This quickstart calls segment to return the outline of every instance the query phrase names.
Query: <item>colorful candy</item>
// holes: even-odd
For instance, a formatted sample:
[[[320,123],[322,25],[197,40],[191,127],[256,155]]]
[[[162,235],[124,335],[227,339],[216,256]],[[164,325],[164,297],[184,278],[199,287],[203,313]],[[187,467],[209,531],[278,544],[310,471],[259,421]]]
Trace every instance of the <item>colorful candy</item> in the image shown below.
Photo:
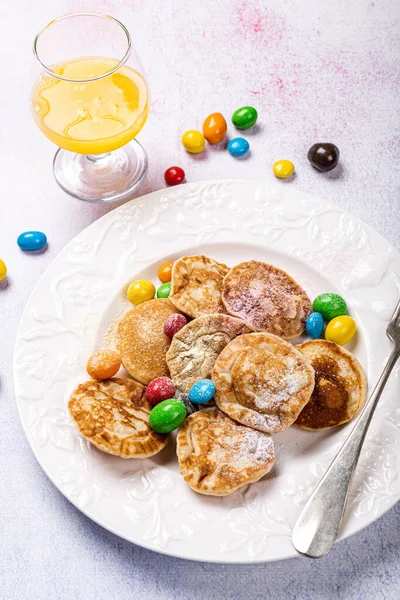
[[[276,177],[284,179],[291,177],[293,174],[295,169],[294,165],[290,160],[282,159],[275,162],[272,167],[273,172]]]
[[[335,342],[340,345],[347,344],[354,336],[356,332],[356,324],[353,318],[349,316],[345,315],[341,315],[334,318],[328,323],[325,333],[325,338],[330,341]]]
[[[322,315],[318,312],[314,312],[309,315],[306,321],[306,329],[307,333],[311,338],[316,339],[320,337],[324,329],[324,320]]]
[[[179,427],[184,421],[186,417],[186,405],[181,401],[173,398],[165,400],[156,405],[151,411],[149,417],[149,423],[154,432],[166,434],[171,432]]]
[[[171,283],[169,282],[167,282],[159,287],[157,290],[157,298],[168,298],[170,294]]]
[[[196,404],[201,404],[205,403],[209,401],[213,398],[215,391],[215,385],[212,380],[208,379],[203,379],[196,382],[191,388],[189,392],[189,397],[190,401]]]
[[[147,387],[146,391],[145,396],[147,400],[150,404],[155,405],[165,400],[173,398],[175,394],[175,386],[171,379],[167,377],[158,377],[150,382]]]
[[[183,169],[177,166],[172,166],[166,170],[164,174],[164,178],[167,184],[171,186],[177,185],[182,183],[184,181],[185,177],[185,173]]]
[[[313,310],[320,313],[325,320],[329,321],[340,315],[345,315],[347,312],[347,307],[346,303],[343,298],[339,295],[334,293],[325,293],[321,294],[314,299],[313,306]]]
[[[308,151],[307,157],[312,166],[322,172],[326,172],[332,170],[338,165],[340,154],[338,147],[334,144],[330,143],[315,143]]]
[[[251,128],[255,124],[257,120],[258,116],[256,109],[250,106],[245,106],[238,109],[233,113],[232,118],[232,123],[239,129],[243,130]]]
[[[231,155],[235,157],[240,157],[245,155],[249,150],[250,146],[247,140],[243,138],[238,137],[231,140],[228,144],[227,148]]]
[[[99,350],[90,357],[87,363],[86,369],[90,377],[97,380],[104,380],[113,377],[119,370],[121,366],[121,361],[119,356],[115,351],[109,350]]]
[[[17,243],[20,248],[25,251],[34,251],[42,249],[47,243],[47,239],[46,235],[42,232],[38,231],[26,231],[28,232],[21,233],[17,239]]]
[[[187,318],[183,315],[178,313],[174,313],[169,316],[165,322],[164,327],[164,332],[168,337],[173,338],[173,336],[185,326],[188,322]]]
[[[0,281],[4,280],[6,278],[7,274],[7,269],[6,265],[2,259],[0,259]]]
[[[165,263],[159,268],[158,272],[158,276],[159,278],[162,283],[167,283],[171,281],[172,275],[172,268],[174,263],[172,262],[167,262],[169,263]]]
[[[206,140],[211,144],[217,144],[223,140],[226,134],[227,130],[227,123],[225,119],[221,113],[215,112],[217,113],[213,113],[206,118],[203,124],[203,133]]]
[[[139,280],[131,283],[127,290],[127,296],[130,302],[135,305],[138,305],[143,302],[153,299],[155,295],[156,290],[154,285],[150,281],[144,280]]]
[[[190,153],[196,154],[202,152],[205,147],[205,139],[202,133],[196,130],[187,130],[182,136],[182,143],[185,149]]]

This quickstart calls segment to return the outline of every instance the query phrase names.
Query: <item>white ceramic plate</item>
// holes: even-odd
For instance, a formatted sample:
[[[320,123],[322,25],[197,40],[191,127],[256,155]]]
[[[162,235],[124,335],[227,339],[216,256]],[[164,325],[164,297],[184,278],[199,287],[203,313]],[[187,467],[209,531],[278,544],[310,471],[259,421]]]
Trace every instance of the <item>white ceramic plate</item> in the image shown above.
[[[306,290],[312,298],[325,291],[337,291],[345,297],[358,326],[358,337],[350,346],[366,369],[371,390],[391,349],[385,334],[386,324],[400,294],[400,256],[379,234],[341,209],[282,185],[273,189],[260,182],[222,181],[190,184],[159,191],[129,203],[107,214],[75,238],[59,255],[40,280],[23,315],[15,351],[15,391],[23,427],[37,459],[53,483],[80,510],[113,533],[149,549],[184,558],[220,562],[260,562],[296,556],[291,543],[291,531],[299,512],[353,425],[317,433],[291,428],[275,437],[277,461],[273,471],[262,480],[226,498],[206,497],[191,491],[180,476],[173,443],[153,459],[125,461],[100,452],[79,436],[67,412],[67,401],[74,386],[88,378],[84,369],[88,357],[100,344],[110,324],[127,307],[124,291],[127,281],[144,277],[156,282],[158,265],[184,254],[203,253],[231,265],[249,259],[262,259],[288,271]],[[351,491],[341,534],[343,539],[373,522],[400,498],[399,368],[388,384],[372,422]]]

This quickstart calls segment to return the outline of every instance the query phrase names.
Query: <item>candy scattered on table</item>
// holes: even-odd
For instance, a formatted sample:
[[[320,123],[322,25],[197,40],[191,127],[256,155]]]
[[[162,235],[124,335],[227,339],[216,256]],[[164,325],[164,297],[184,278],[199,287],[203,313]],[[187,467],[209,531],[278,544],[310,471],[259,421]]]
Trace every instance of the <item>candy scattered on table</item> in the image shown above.
[[[157,298],[168,298],[170,294],[171,283],[169,282],[167,282],[159,287],[157,290]]]
[[[28,231],[20,234],[17,239],[17,243],[20,248],[25,251],[36,251],[42,249],[47,243],[47,239],[46,235],[42,232],[38,231]]]
[[[311,338],[315,339],[319,338],[322,334],[324,329],[324,320],[322,315],[318,312],[314,312],[309,315],[306,321],[306,329],[307,333]]]
[[[175,386],[171,379],[167,377],[162,376],[155,379],[150,382],[147,387],[146,391],[145,396],[147,400],[150,404],[155,405],[165,400],[173,398],[175,394]]]
[[[130,302],[135,305],[139,305],[143,302],[153,299],[155,295],[156,290],[154,285],[150,281],[144,280],[139,280],[131,283],[127,290],[127,296]]]
[[[176,313],[169,316],[166,321],[164,325],[164,332],[168,337],[173,338],[173,336],[185,326],[188,322],[187,318],[183,314]]]
[[[347,312],[347,307],[346,303],[343,298],[339,295],[334,293],[323,293],[318,296],[314,299],[313,306],[313,310],[320,313],[326,321],[329,321],[340,315],[345,315]]]
[[[159,268],[158,272],[158,276],[159,280],[163,283],[167,283],[171,281],[172,275],[172,268],[174,263],[172,262],[167,262],[169,263],[165,263]]]
[[[211,144],[217,144],[221,142],[224,138],[226,134],[227,130],[227,123],[225,119],[221,113],[215,112],[217,113],[213,113],[206,118],[203,124],[203,133],[206,140]]]
[[[6,265],[2,259],[0,259],[0,281],[4,280],[6,278],[7,274],[7,269]]]
[[[322,172],[326,172],[332,170],[338,165],[340,154],[338,147],[334,144],[330,143],[315,143],[308,151],[307,157],[312,166]]]
[[[257,122],[258,114],[255,108],[250,106],[245,106],[238,109],[233,113],[232,118],[232,122],[236,128],[243,130],[251,128]]]
[[[185,172],[181,167],[177,166],[172,166],[165,171],[164,176],[165,181],[168,185],[172,186],[180,184],[184,181],[185,177]]]
[[[189,397],[190,401],[196,404],[201,404],[205,403],[209,401],[213,398],[215,391],[215,385],[212,380],[208,379],[203,379],[196,382],[191,388],[189,392]]]
[[[238,137],[229,141],[227,148],[230,154],[235,157],[240,157],[245,155],[249,151],[250,147],[249,142],[243,138]]]
[[[187,130],[182,136],[182,143],[185,149],[190,153],[196,154],[202,152],[205,147],[205,139],[202,133],[196,130]]]
[[[275,162],[272,167],[273,172],[276,177],[283,179],[290,178],[293,174],[295,169],[294,165],[290,160],[282,159]]]
[[[113,377],[119,370],[121,366],[121,361],[117,352],[110,350],[99,350],[90,357],[87,363],[86,369],[90,377],[97,380],[104,380]]]
[[[152,430],[158,433],[169,433],[178,428],[184,421],[186,417],[186,405],[181,401],[173,398],[162,401],[151,410],[149,417],[149,423]]]
[[[340,345],[347,344],[354,336],[356,332],[356,324],[353,318],[347,315],[342,315],[334,318],[328,323],[325,333],[325,338],[330,341],[335,342]]]

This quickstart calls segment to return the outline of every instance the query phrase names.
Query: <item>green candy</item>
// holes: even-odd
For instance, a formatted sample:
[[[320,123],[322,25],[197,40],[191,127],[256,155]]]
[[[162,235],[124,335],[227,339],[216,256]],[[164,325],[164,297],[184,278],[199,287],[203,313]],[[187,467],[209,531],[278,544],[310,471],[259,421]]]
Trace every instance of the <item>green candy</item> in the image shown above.
[[[175,399],[169,399],[161,402],[152,409],[149,416],[149,423],[152,430],[158,433],[166,434],[171,432],[179,427],[184,421],[186,417],[186,406],[182,401]]]
[[[243,130],[251,128],[255,124],[257,120],[258,116],[256,109],[250,106],[246,106],[236,110],[232,116],[232,122],[236,128]]]
[[[171,283],[169,282],[160,286],[157,290],[157,298],[168,298],[170,294]]]
[[[316,297],[313,303],[313,310],[320,313],[326,321],[329,321],[336,317],[347,314],[347,306],[345,301],[340,295],[332,293],[325,293]]]

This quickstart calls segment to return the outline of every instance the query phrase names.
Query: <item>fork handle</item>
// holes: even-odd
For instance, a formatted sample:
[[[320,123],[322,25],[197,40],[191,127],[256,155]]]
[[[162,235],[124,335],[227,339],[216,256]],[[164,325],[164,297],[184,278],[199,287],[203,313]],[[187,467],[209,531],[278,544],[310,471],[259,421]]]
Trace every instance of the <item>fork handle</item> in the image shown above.
[[[345,442],[305,506],[295,524],[292,537],[293,545],[298,552],[313,558],[318,558],[327,554],[334,544],[336,540],[344,511],[347,493],[371,419],[380,397],[391,372],[400,354],[400,347],[395,347],[392,352],[369,400],[366,404],[352,430]]]

